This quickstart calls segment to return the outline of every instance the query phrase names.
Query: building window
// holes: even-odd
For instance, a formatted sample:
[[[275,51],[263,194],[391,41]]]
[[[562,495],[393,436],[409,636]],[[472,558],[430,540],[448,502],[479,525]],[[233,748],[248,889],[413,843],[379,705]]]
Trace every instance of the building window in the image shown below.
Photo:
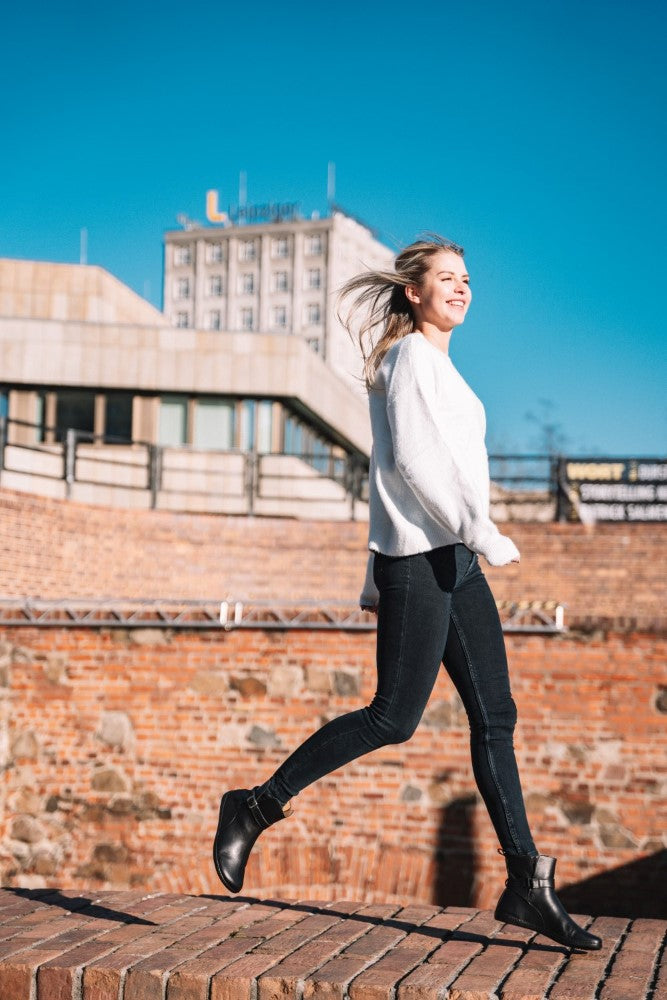
[[[305,253],[309,256],[313,256],[322,254],[323,243],[321,234],[314,234],[307,237],[305,243]]]
[[[269,400],[263,400],[258,402],[257,413],[257,452],[264,454],[269,454],[272,450],[272,434],[273,412],[273,403]]]
[[[160,402],[158,429],[158,444],[169,446],[179,446],[185,444],[187,440],[187,421],[188,399],[184,396],[161,397]]]
[[[192,248],[188,245],[183,246],[176,246],[174,249],[174,265],[177,266],[190,265],[192,262]]]
[[[273,326],[276,328],[285,328],[287,325],[287,310],[285,306],[278,306],[273,308]]]
[[[56,412],[56,441],[65,441],[67,429],[73,429],[93,434],[94,427],[95,392],[59,390],[57,395]]]
[[[318,325],[321,321],[321,314],[320,305],[316,303],[312,303],[307,305],[307,311],[306,315],[308,325]]]
[[[105,437],[125,441],[130,441],[132,437],[132,420],[133,396],[129,393],[109,393],[106,398],[105,431]]]
[[[285,271],[277,271],[273,273],[273,279],[272,283],[273,287],[273,291],[288,291],[288,273]]]
[[[283,258],[289,256],[289,243],[287,237],[280,237],[272,240],[271,251],[272,258]]]
[[[202,397],[197,400],[194,416],[194,443],[198,448],[227,450],[234,447],[235,425],[235,405],[233,401],[229,400]]]
[[[175,320],[175,326],[178,328],[189,328],[189,314],[186,312],[180,312],[180,311],[176,313]]]
[[[284,440],[283,451],[287,454],[298,455],[302,453],[303,449],[303,426],[293,414],[286,414],[284,424]]]
[[[207,261],[210,263],[219,263],[223,261],[223,248],[222,243],[208,243],[206,252],[207,254]]]
[[[221,329],[221,314],[220,310],[211,310],[208,315],[208,329],[211,330],[216,330],[216,331]]]
[[[175,298],[180,299],[188,299],[190,296],[190,280],[186,277],[178,278],[175,285]]]
[[[255,443],[255,428],[256,400],[242,400],[240,411],[239,444],[240,449],[244,451],[249,451],[253,450]]]
[[[243,294],[253,294],[255,290],[255,277],[253,273],[244,273],[239,276],[239,292]]]
[[[321,272],[320,268],[309,268],[306,272],[306,287],[310,289],[319,289],[321,286]]]
[[[320,342],[319,338],[315,337],[316,338],[307,338],[306,343],[315,353],[320,354]]]
[[[8,391],[4,389],[0,389],[0,418],[8,418]]]
[[[244,308],[240,310],[241,326],[242,329],[248,331],[253,331],[253,308]]]
[[[223,293],[223,281],[221,275],[213,275],[209,277],[208,288],[209,295],[213,297],[220,297]]]
[[[239,245],[239,261],[254,261],[256,258],[256,244],[254,240],[242,240]]]

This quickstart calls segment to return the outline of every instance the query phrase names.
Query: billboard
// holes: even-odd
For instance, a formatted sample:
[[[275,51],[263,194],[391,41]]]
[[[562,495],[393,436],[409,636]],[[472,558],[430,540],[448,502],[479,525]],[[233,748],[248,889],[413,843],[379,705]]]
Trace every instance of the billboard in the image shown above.
[[[648,522],[667,521],[667,459],[630,458],[618,459],[590,458],[560,458],[558,470],[559,501],[558,520],[593,522]]]

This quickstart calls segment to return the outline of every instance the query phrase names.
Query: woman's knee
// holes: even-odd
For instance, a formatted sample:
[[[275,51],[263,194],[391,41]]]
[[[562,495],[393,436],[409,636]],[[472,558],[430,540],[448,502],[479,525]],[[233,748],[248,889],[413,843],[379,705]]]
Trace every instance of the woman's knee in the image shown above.
[[[419,721],[397,718],[378,713],[371,704],[366,709],[366,718],[378,747],[385,745],[404,743],[411,739],[415,732]]]
[[[492,738],[512,736],[517,724],[518,716],[516,704],[510,694],[505,697],[487,702],[475,717],[470,719],[470,727],[473,732]]]

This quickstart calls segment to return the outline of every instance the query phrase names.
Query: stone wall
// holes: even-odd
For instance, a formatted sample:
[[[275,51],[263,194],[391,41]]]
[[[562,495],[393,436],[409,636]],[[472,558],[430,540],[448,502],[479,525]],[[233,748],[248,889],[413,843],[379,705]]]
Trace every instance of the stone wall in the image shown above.
[[[220,792],[264,780],[293,747],[326,720],[370,701],[374,691],[374,633],[245,630],[205,631],[4,628],[0,653],[5,811],[0,831],[0,863],[4,885],[136,888],[194,893],[222,891],[209,860]],[[656,863],[665,844],[665,639],[656,633],[580,630],[561,635],[507,635],[508,651],[520,721],[516,744],[532,828],[541,851],[558,856],[560,882],[581,887],[607,873],[615,874],[587,911],[656,916],[659,903],[631,873],[637,862]],[[417,733],[409,743],[386,747],[321,780],[296,798],[294,816],[265,833],[251,859],[244,892],[325,900],[335,895],[380,902],[415,901],[491,907],[505,875],[495,838],[470,772],[467,719],[444,670]]]

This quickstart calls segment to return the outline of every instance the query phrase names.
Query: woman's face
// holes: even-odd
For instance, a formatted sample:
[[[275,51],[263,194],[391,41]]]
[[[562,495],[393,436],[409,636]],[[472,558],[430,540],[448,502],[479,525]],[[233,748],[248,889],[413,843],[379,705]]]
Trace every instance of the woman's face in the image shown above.
[[[468,275],[463,259],[453,251],[441,250],[432,256],[429,268],[419,286],[407,286],[406,294],[413,307],[417,324],[429,323],[442,330],[449,330],[463,322],[471,300],[471,292]]]

